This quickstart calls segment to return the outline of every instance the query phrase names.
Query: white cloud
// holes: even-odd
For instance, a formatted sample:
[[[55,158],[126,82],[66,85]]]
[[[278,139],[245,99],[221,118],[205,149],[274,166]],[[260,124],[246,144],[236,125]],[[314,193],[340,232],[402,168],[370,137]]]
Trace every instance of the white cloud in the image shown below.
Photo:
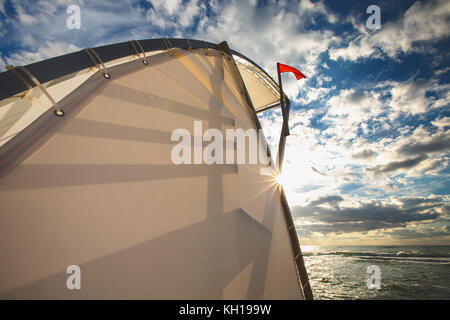
[[[193,25],[195,18],[205,15],[206,7],[204,4],[200,4],[198,0],[191,0],[184,3],[180,0],[172,0],[168,1],[162,0],[152,0],[148,1],[152,4],[153,8],[147,12],[148,21],[151,23],[162,28],[170,27],[174,29],[174,33],[179,33],[182,28],[187,28]]]
[[[391,92],[392,94],[392,100],[391,105],[394,110],[398,112],[402,112],[414,114],[426,112],[429,106],[433,100],[425,96],[426,92],[430,89],[430,80],[418,80],[418,81],[402,83],[396,85],[394,84]]]
[[[314,101],[319,101],[323,99],[330,91],[336,88],[335,86],[334,86],[330,88],[324,87],[307,87],[309,88],[302,87],[301,93],[303,93],[297,98],[293,98],[292,101],[298,102],[303,105],[308,104]],[[291,93],[287,90],[283,90],[288,94],[289,94],[294,97],[295,91]],[[289,86],[288,89],[290,89]],[[296,86],[295,89],[297,89]]]
[[[331,12],[326,9],[323,3],[324,2],[316,2],[314,3],[309,0],[303,0],[299,2],[299,15],[302,16],[309,16],[313,18],[318,17],[316,16],[322,15],[326,17],[329,22],[334,23],[338,20],[337,19],[335,15]]]
[[[369,120],[376,118],[385,110],[381,95],[381,94],[375,91],[369,91],[362,89],[344,89],[339,92],[339,94],[332,97],[327,101],[328,109],[328,113],[324,118],[331,126],[324,132],[326,133],[338,136],[344,140],[348,140],[356,138],[360,126]]]
[[[450,126],[450,117],[442,117],[440,118],[433,121],[432,120],[432,124],[438,127],[441,127]]]
[[[160,28],[165,28],[167,24],[167,19],[157,13],[154,9],[151,9],[147,11],[146,18],[147,22],[151,23],[155,26],[159,27]]]
[[[435,81],[431,79],[420,79],[422,80],[408,81],[401,83],[393,82],[391,92],[392,97],[391,106],[393,112],[391,116],[393,118],[398,117],[400,113],[412,114],[414,115],[426,112],[433,108],[440,107],[448,104],[448,93],[450,85],[440,85]],[[437,99],[426,95],[430,92],[435,93],[438,97]]]
[[[180,0],[151,0],[149,1],[155,9],[162,9],[166,11],[169,15],[171,15],[178,11],[179,11],[182,1]]]
[[[36,17],[32,16],[34,15],[27,14],[23,8],[18,4],[17,4],[14,6],[17,13],[17,15],[19,22],[26,26],[29,26],[36,23],[37,21]]]
[[[401,135],[385,144],[371,145],[378,151],[377,161],[368,166],[368,172],[372,178],[379,174],[395,175],[401,172],[405,173],[408,178],[420,176],[424,174],[431,175],[438,175],[448,164],[448,154],[450,147],[450,133],[441,128],[432,131],[422,125],[416,128],[410,133]]]
[[[192,1],[188,2],[184,8],[183,13],[180,15],[179,22],[181,26],[186,27],[190,26],[193,22],[194,18],[198,16],[201,10],[199,5],[198,0],[190,0]]]

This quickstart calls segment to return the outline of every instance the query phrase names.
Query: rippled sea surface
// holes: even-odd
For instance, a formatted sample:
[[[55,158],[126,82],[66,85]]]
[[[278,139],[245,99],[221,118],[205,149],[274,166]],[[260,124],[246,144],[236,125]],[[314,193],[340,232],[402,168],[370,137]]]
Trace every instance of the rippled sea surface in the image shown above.
[[[450,246],[311,246],[302,246],[304,257],[315,299],[450,299]],[[377,265],[381,271],[380,290],[367,288],[367,279],[372,273],[368,273],[368,266]]]

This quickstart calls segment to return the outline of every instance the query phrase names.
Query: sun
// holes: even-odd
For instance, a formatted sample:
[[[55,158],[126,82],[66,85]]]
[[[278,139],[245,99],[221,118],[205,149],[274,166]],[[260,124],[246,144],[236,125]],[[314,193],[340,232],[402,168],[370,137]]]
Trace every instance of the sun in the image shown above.
[[[284,172],[280,173],[275,176],[275,180],[278,184],[283,186],[284,187],[289,184],[289,179],[288,175]]]

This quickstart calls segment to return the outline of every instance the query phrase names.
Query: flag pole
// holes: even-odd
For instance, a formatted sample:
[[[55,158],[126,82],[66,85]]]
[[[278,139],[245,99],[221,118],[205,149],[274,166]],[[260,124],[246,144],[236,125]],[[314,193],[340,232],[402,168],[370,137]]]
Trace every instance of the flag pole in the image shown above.
[[[288,122],[288,110],[286,109],[286,105],[284,97],[284,94],[282,86],[282,79],[280,69],[280,65],[281,64],[277,63],[277,68],[279,88],[280,98],[280,106],[282,111],[283,121],[280,138],[277,159],[278,157],[278,170],[281,174],[283,163],[285,146],[286,140],[286,136],[290,135],[289,131]]]
[[[293,251],[295,255],[294,260],[296,264],[300,284],[302,293],[305,299],[310,300],[314,300],[313,295],[303,258],[303,256],[290,209],[282,186],[280,184],[280,193],[283,210],[288,227],[288,231]],[[277,157],[278,173],[281,174],[283,163],[285,146],[286,142],[286,138],[289,134],[290,136],[288,123],[289,119],[290,103],[289,99],[285,99],[282,87],[282,80],[279,63],[277,63],[278,80],[280,93],[280,106],[282,109],[283,119],[283,123],[280,137],[278,153]]]
[[[278,80],[280,96],[280,101],[281,107],[283,104],[283,96],[282,92],[283,94],[282,85],[282,81],[280,69],[280,63],[277,63],[277,70]]]

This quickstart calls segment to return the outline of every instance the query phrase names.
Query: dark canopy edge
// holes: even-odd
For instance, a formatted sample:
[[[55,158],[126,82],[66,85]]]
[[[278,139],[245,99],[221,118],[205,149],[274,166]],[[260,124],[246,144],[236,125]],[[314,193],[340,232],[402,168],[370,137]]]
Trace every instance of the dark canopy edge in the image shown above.
[[[93,66],[93,62],[83,49],[79,51],[56,57],[26,65],[25,67],[41,84]],[[136,54],[130,41],[93,48],[103,62],[107,62],[134,54]],[[0,101],[28,89],[11,71],[6,71],[0,74]],[[175,38],[168,38],[168,43],[174,48],[189,49],[189,45],[193,49],[204,48],[220,50],[217,44],[199,40]],[[159,39],[148,39],[139,41],[143,47],[144,51],[148,52],[169,49],[163,37]],[[237,51],[231,50],[233,54],[238,56],[246,60],[256,66],[276,84],[272,77],[253,61]]]

